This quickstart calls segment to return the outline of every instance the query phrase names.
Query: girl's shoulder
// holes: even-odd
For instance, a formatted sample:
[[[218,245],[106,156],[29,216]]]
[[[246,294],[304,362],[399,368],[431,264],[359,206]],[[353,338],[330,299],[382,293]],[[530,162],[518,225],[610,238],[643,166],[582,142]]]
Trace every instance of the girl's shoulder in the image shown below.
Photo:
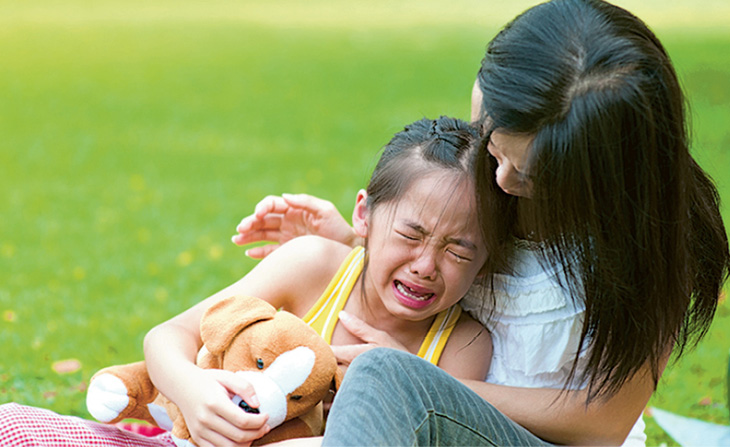
[[[272,254],[278,254],[277,258],[285,258],[303,264],[309,265],[310,261],[317,263],[312,267],[321,268],[328,264],[335,264],[338,266],[353,249],[353,248],[340,242],[314,235],[305,235],[293,239],[283,244],[279,249],[275,250]]]
[[[344,244],[317,236],[308,235],[295,238],[285,243],[262,260],[257,267],[263,271],[265,276],[272,278],[272,283],[268,286],[277,288],[282,307],[296,315],[302,316],[317,300],[353,248]]]
[[[480,323],[465,312],[462,313],[450,336],[439,361],[439,366],[455,377],[463,379],[485,380],[491,363],[492,351],[492,341],[488,330]]]

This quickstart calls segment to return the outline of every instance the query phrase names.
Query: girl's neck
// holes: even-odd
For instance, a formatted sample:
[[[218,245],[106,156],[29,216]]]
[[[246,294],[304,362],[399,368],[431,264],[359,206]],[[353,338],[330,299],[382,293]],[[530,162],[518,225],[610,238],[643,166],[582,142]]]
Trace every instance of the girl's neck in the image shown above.
[[[416,354],[434,319],[435,315],[423,320],[416,321],[406,320],[393,315],[383,304],[381,297],[377,296],[371,287],[362,287],[358,284],[353,288],[350,298],[344,307],[346,311],[356,316],[375,329],[385,332],[407,348],[411,352]]]

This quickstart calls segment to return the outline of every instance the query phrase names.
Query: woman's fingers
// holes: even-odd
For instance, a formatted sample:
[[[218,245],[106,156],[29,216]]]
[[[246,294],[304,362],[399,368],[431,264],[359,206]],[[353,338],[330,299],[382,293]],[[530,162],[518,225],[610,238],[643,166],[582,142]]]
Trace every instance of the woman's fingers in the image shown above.
[[[350,245],[354,245],[358,242],[355,234],[349,224],[341,215],[332,202],[306,194],[285,194],[281,196],[267,196],[258,203],[253,214],[244,218],[237,227],[237,234],[232,237],[232,242],[238,245],[244,245],[260,242],[274,242],[271,246],[251,248],[246,254],[255,259],[263,258],[275,250],[282,244],[296,237],[310,234],[314,234]]]
[[[254,216],[261,218],[269,214],[284,214],[289,207],[289,204],[285,201],[283,197],[270,195],[261,200],[255,207]]]
[[[253,259],[263,259],[281,246],[280,244],[270,244],[251,248],[245,251],[245,255]]]
[[[266,215],[262,218],[257,218],[254,214],[243,219],[236,228],[237,232],[231,239],[234,244],[241,246],[253,243],[262,242],[274,242],[276,243],[253,248],[246,250],[246,255],[254,259],[262,259],[275,250],[283,243],[290,239],[281,232],[282,220],[282,215]]]
[[[262,216],[251,215],[244,218],[238,225],[236,229],[237,232],[242,234],[244,233],[265,230],[276,230],[280,228],[282,224],[282,214],[267,214]]]
[[[336,208],[332,202],[307,194],[282,194],[282,198],[286,204],[290,206],[315,215],[322,215],[336,210]]]

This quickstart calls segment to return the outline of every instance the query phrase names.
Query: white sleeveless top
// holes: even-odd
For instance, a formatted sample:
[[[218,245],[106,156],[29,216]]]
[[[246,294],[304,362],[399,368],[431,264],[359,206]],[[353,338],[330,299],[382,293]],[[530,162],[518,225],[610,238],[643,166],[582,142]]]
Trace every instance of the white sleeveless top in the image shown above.
[[[570,371],[579,343],[585,308],[583,302],[574,302],[556,280],[564,274],[561,267],[544,267],[539,263],[536,251],[528,248],[517,248],[515,252],[514,274],[508,275],[496,275],[494,283],[496,303],[493,315],[489,319],[490,305],[488,290],[483,286],[474,284],[461,302],[462,307],[492,332],[493,356],[486,382],[502,385],[531,388],[562,388]],[[634,447],[644,446],[646,441],[645,424],[641,415],[623,445]],[[579,356],[578,370],[584,369],[586,349]],[[571,388],[583,388],[582,384],[576,383]]]

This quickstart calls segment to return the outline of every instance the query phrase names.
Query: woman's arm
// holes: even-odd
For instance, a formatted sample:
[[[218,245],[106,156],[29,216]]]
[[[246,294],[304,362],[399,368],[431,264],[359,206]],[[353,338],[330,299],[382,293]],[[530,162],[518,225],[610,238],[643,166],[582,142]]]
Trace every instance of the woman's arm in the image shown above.
[[[282,244],[296,237],[306,235],[316,235],[339,242],[352,247],[362,244],[361,240],[331,202],[312,196],[304,194],[284,194],[280,196],[269,196],[260,201],[256,206],[253,214],[243,219],[237,228],[238,234],[232,237],[232,241],[239,246],[257,242],[269,241],[275,243],[249,249],[246,254],[255,259],[260,259],[265,257],[275,250]]]
[[[461,381],[507,416],[529,430],[534,434],[550,442],[571,445],[621,445],[644,409],[654,389],[654,385],[649,366],[646,366],[624,384],[617,394],[608,399],[599,399],[586,405],[586,390],[562,392],[558,389],[545,389],[510,387],[475,381]]]

